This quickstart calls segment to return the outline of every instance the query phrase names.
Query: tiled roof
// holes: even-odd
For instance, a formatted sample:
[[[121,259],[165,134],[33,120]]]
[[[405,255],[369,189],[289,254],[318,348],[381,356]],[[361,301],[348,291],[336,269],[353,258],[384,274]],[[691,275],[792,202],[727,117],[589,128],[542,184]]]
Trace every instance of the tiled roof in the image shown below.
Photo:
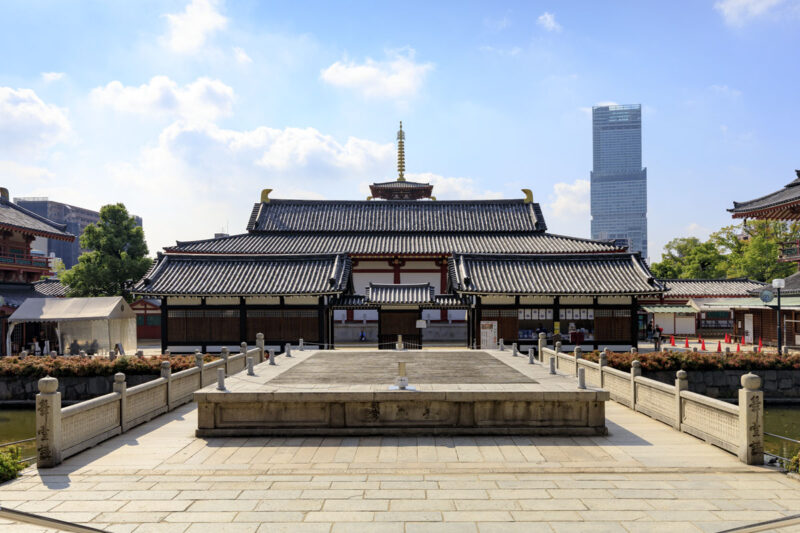
[[[511,200],[453,201],[362,201],[272,200],[268,202],[255,204],[247,227],[247,231],[270,232],[359,232],[382,233],[417,232],[433,233],[476,232],[508,233],[517,232],[542,232],[547,229],[539,204],[518,199]]]
[[[429,304],[434,302],[434,289],[429,283],[407,284],[382,284],[370,283],[366,291],[366,303],[383,304]]]
[[[48,279],[30,284],[26,283],[4,283],[0,284],[0,295],[3,305],[11,307],[19,307],[23,302],[29,298],[47,298],[62,297],[66,296],[66,287],[61,284],[57,279]]]
[[[800,295],[800,272],[796,272],[784,278],[785,286],[781,291],[781,295]],[[752,296],[759,296],[761,292],[764,288],[768,288],[775,294],[776,290],[772,288],[771,283],[765,283],[749,291],[748,294]]]
[[[264,295],[339,294],[348,287],[351,264],[349,258],[344,254],[273,256],[234,256],[178,255],[160,255],[154,266],[134,288],[133,293],[144,296],[185,295],[201,296],[212,295],[239,296]]]
[[[65,297],[67,292],[67,287],[61,283],[61,281],[57,278],[48,278],[34,283],[33,284],[34,289],[38,296],[36,297]]]
[[[618,253],[613,254],[579,255],[498,255],[455,254],[449,262],[450,277],[457,293],[491,294],[495,293],[563,295],[581,294],[592,295],[631,295],[661,293],[661,287],[654,279],[638,254]]]
[[[390,181],[386,182],[375,183],[371,185],[371,186],[389,189],[410,189],[427,188],[432,187],[429,183],[425,183],[408,181]]]
[[[668,305],[649,304],[641,306],[645,311],[651,313],[666,313],[689,314],[694,314],[697,312],[692,306]]]
[[[760,290],[767,284],[745,278],[732,278],[728,279],[659,279],[658,281],[664,286],[666,290],[664,294],[665,298],[681,297],[728,296],[748,296],[752,290]]]
[[[727,210],[733,214],[734,218],[754,216],[755,218],[760,214],[768,214],[763,211],[770,211],[768,219],[777,219],[798,220],[798,209],[791,210],[787,204],[795,204],[800,202],[800,170],[796,170],[797,178],[778,191],[769,194],[749,201],[741,202],[734,202],[734,207]],[[787,206],[783,210],[781,206]]]
[[[0,227],[19,230],[36,235],[60,240],[73,241],[76,237],[66,232],[66,224],[58,224],[44,217],[30,211],[0,196]]]
[[[224,238],[185,242],[178,242],[176,246],[165,249],[169,252],[230,254],[281,254],[310,253],[314,254],[347,252],[352,255],[401,254],[484,253],[514,253],[525,254],[615,252],[621,250],[611,242],[590,240],[545,233],[514,234],[434,233],[365,234],[361,233],[336,234],[332,233],[283,233],[255,234],[236,235]]]
[[[429,302],[416,304],[423,308],[464,308],[468,307],[468,303],[458,296],[449,294],[439,294],[433,296],[433,300]],[[362,295],[342,295],[331,299],[331,306],[341,308],[347,307],[354,308],[375,308],[381,305],[374,302],[368,302],[366,296]]]

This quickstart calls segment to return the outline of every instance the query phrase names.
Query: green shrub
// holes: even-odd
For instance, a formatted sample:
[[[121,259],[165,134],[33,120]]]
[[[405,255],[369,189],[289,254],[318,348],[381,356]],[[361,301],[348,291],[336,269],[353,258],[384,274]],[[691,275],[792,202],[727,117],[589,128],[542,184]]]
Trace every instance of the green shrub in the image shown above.
[[[160,366],[163,361],[170,361],[172,371],[177,372],[191,368],[195,366],[195,360],[194,355],[177,356],[162,356],[143,358],[128,356],[120,357],[114,360],[85,358],[74,356],[61,356],[54,358],[45,356],[11,357],[0,358],[0,376],[40,378],[45,376],[62,377],[110,376],[120,371],[127,375],[160,374]],[[214,356],[205,355],[204,360],[208,362],[218,358]]]
[[[16,478],[19,472],[29,465],[24,462],[20,462],[21,456],[21,451],[19,447],[12,447],[4,450],[0,450],[0,483]]]
[[[789,472],[800,473],[800,452],[793,457],[792,456],[790,463],[786,467]]]
[[[723,352],[662,351],[632,354],[628,352],[619,353],[615,352],[610,353],[608,357],[608,365],[619,370],[630,371],[632,360],[638,360],[643,371],[712,370],[757,370],[800,369],[800,355],[796,354],[791,355],[772,353],[744,352],[727,354]],[[585,358],[596,363],[599,358],[599,352],[584,353]]]

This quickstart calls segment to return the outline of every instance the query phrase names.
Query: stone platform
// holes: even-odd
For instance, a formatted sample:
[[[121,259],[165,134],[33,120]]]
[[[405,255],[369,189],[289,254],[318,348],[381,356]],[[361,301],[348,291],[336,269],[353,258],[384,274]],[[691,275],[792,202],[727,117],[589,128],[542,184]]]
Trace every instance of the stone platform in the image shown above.
[[[553,386],[554,378],[540,364],[528,365],[526,356],[513,357],[510,351],[338,351],[295,351],[292,358],[278,357],[275,367],[265,363],[255,367],[255,375],[238,374],[227,378],[224,392],[211,385],[194,394],[199,409],[196,436],[351,435],[463,434],[530,435],[606,435],[605,403],[609,398],[608,392],[594,389],[564,390],[563,385]],[[405,362],[409,383],[415,390],[389,390],[397,374],[398,362]]]

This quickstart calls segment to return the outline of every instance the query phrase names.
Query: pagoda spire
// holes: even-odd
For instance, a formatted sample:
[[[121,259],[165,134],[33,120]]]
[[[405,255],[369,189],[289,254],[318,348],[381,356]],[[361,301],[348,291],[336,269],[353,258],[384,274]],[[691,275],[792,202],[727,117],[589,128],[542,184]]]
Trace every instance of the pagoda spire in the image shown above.
[[[400,121],[400,128],[397,133],[398,149],[398,161],[397,165],[398,173],[398,177],[397,181],[406,181],[404,175],[405,170],[405,166],[404,143],[405,135],[402,129],[402,121]]]

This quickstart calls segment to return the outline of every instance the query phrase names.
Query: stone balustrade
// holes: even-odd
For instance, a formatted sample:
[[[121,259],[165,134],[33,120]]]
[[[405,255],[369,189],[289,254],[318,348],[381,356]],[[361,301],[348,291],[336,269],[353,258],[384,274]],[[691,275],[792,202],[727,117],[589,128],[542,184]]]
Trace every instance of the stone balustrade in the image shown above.
[[[572,355],[540,346],[540,356],[542,360],[554,358],[556,369],[563,374],[576,375],[579,369],[583,369],[587,386],[602,388],[608,391],[612,400],[670,426],[679,431],[690,434],[738,456],[742,462],[749,464],[761,464],[763,460],[763,394],[760,377],[751,373],[742,376],[738,406],[688,391],[688,374],[682,370],[677,372],[674,386],[641,376],[641,368],[638,361],[634,361],[630,373],[607,367],[607,353],[601,353],[599,364],[582,359],[579,351]]]
[[[204,363],[202,354],[196,353],[196,367],[172,374],[168,360],[162,363],[160,377],[146,383],[128,388],[125,375],[118,372],[114,377],[113,392],[99,397],[62,408],[57,378],[46,377],[39,380],[39,392],[36,397],[36,418],[37,464],[40,468],[54,467],[67,458],[192,400],[194,391],[217,381],[217,371],[222,369],[227,376],[246,370],[247,358],[252,358],[255,365],[265,361],[263,335],[258,333],[256,347],[249,349],[246,343],[241,344],[240,353],[230,354],[227,349],[223,350],[222,358],[209,363]]]

